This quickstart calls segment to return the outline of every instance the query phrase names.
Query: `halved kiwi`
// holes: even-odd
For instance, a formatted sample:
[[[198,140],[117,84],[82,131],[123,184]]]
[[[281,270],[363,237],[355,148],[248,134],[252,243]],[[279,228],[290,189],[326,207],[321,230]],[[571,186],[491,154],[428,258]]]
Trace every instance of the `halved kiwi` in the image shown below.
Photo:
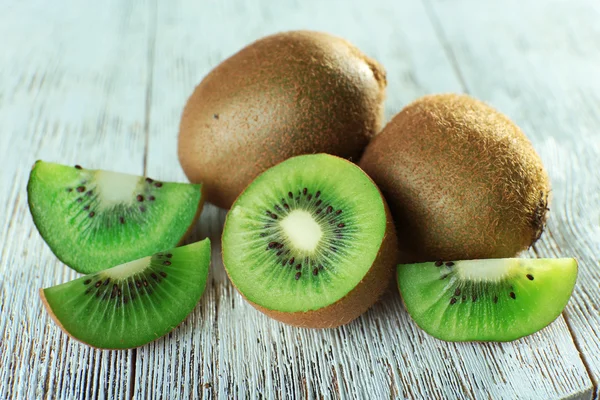
[[[571,258],[553,259],[494,259],[438,262],[399,265],[397,269],[397,281],[407,310],[417,325],[430,335],[445,341],[512,341],[539,331],[557,318],[565,307],[572,293],[577,278],[577,261]]]
[[[377,187],[358,166],[340,158],[325,154],[316,154],[293,157],[264,172],[237,199],[227,216],[222,241],[224,263],[231,281],[250,303],[271,317],[290,324],[308,327],[333,327],[348,323],[368,309],[378,298],[390,282],[396,258],[396,237],[386,204]]]
[[[40,289],[40,294],[44,304],[56,323],[70,336],[93,347],[111,349],[120,349],[138,347],[150,342],[168,333],[180,324],[195,307],[204,291],[206,284],[210,263],[211,248],[209,238],[202,241],[165,251],[133,261],[59,285],[45,289]]]
[[[202,185],[159,182],[150,178],[100,170],[92,170],[39,161],[34,166],[28,182],[28,201],[33,220],[42,237],[60,260],[77,271],[84,273],[94,272],[148,255],[164,249],[176,246],[184,237],[198,217],[203,205]]]

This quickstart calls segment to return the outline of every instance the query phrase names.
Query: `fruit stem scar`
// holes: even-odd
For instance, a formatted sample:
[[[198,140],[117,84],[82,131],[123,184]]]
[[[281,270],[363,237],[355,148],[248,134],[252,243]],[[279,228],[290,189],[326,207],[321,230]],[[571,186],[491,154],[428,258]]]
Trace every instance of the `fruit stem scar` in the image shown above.
[[[291,212],[281,220],[280,225],[284,233],[291,245],[299,250],[307,251],[311,252],[315,250],[323,234],[322,229],[309,212],[302,210],[295,210]]]

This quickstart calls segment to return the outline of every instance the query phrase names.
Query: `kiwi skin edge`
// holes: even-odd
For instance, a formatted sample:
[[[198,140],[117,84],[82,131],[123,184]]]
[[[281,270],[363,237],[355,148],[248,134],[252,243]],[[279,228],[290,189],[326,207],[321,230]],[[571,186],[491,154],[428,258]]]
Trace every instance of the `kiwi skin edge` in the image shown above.
[[[201,80],[187,101],[181,116],[178,140],[178,159],[190,182],[206,184],[207,200],[221,208],[229,209],[242,190],[263,171],[293,156],[302,154],[327,153],[358,160],[369,141],[382,128],[386,80],[386,75],[383,67],[344,39],[324,33],[308,31],[290,31],[265,37],[245,47],[219,64]]]
[[[385,209],[386,219],[386,230],[376,258],[362,280],[346,295],[334,303],[320,309],[303,312],[283,312],[265,308],[247,299],[240,291],[236,289],[246,301],[258,310],[272,318],[290,325],[306,328],[335,328],[349,323],[367,311],[386,291],[394,281],[395,269],[399,258],[396,232],[389,208],[384,197],[379,191]],[[230,279],[231,284],[235,287],[234,282]],[[336,316],[335,320],[331,316]]]

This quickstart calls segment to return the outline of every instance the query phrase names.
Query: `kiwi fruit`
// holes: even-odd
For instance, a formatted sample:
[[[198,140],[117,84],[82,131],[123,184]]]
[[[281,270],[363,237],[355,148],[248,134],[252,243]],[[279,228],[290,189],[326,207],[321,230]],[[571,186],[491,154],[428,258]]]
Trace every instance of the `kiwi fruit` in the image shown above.
[[[240,195],[227,215],[222,238],[223,259],[226,270],[233,284],[248,301],[259,310],[280,321],[301,327],[322,328],[334,327],[348,323],[366,311],[380,296],[392,280],[397,256],[396,235],[386,203],[377,187],[359,167],[341,158],[325,154],[295,156],[265,171]]]
[[[550,183],[541,161],[532,145],[519,128],[505,116],[487,105],[466,95],[442,94],[423,97],[409,105],[393,118],[368,146],[359,164],[378,185],[388,202],[396,224],[403,262],[434,261],[440,259],[508,258],[531,246],[541,236],[547,215]]]
[[[397,282],[407,310],[417,325],[430,335],[445,341],[512,341],[539,331],[557,318],[565,307],[573,291],[577,276],[577,261],[571,258],[553,259],[521,259],[509,258],[459,261],[444,261],[399,265],[397,269]]]
[[[160,182],[149,178],[101,170],[88,170],[78,166],[73,167],[39,161],[32,168],[28,184],[28,201],[33,220],[42,237],[60,260],[78,272],[91,273],[148,255],[164,249],[176,246],[193,226],[203,206],[202,185]]]
[[[79,278],[63,284],[40,290],[42,301],[55,322],[70,336],[93,347],[107,349],[122,349],[138,347],[148,343],[170,332],[181,323],[197,304],[205,289],[210,263],[211,248],[209,238],[189,245],[168,250]]]
[[[386,79],[384,69],[375,61],[369,58],[346,40],[324,33],[308,31],[293,31],[273,35],[254,42],[218,65],[200,82],[187,102],[181,120],[178,145],[178,154],[181,165],[190,181],[204,183],[208,201],[227,210],[237,197],[255,177],[270,167],[293,156],[302,154],[325,153],[358,160],[368,142],[381,129]]]

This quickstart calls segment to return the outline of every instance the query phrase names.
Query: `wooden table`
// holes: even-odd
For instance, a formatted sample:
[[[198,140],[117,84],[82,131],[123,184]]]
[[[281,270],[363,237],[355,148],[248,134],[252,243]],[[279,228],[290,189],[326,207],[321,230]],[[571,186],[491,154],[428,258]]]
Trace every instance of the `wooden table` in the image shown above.
[[[418,398],[597,399],[600,373],[600,2],[596,0],[511,0],[507,1],[451,0],[400,1],[396,0],[162,1],[157,0],[82,2],[73,0],[33,1],[0,1],[0,242],[0,399],[78,398],[141,399],[236,398]],[[346,327],[324,331],[296,329],[269,319],[244,302],[228,281],[221,265],[219,240],[225,211],[207,205],[191,241],[208,236],[213,240],[213,266],[206,294],[192,315],[171,335],[134,351],[98,351],[70,339],[53,324],[42,306],[36,289],[68,281],[79,275],[57,261],[34,228],[27,206],[26,185],[31,166],[36,159],[149,175],[162,180],[186,180],[176,158],[176,140],[181,109],[194,87],[209,70],[249,42],[272,32],[302,28],[324,30],[347,38],[384,65],[388,72],[387,119],[416,97],[433,92],[467,92],[494,105],[517,122],[533,141],[552,177],[554,200],[548,229],[527,256],[548,257],[577,256],[581,272],[574,295],[562,316],[541,332],[513,343],[455,344],[440,342],[422,333],[408,317],[396,292],[387,294],[372,310]]]

